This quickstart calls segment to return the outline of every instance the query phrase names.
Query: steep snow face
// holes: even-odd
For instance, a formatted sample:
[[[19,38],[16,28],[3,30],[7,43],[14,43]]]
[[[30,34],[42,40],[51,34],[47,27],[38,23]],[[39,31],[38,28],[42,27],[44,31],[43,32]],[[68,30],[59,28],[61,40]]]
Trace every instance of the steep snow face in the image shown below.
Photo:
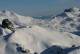
[[[51,27],[52,28],[55,30],[60,31],[65,31],[69,32],[80,31],[80,9],[78,8],[72,8],[68,9],[64,9],[66,10],[61,14],[60,14],[55,17],[49,22],[51,24],[49,24]]]
[[[30,28],[25,28],[18,30],[13,34],[12,34],[7,43],[6,48],[6,53],[9,54],[14,53],[15,54],[20,53],[22,52],[18,52],[16,48],[18,47],[17,44],[25,50],[29,50],[31,52],[28,52],[34,54],[36,52],[40,54],[42,52],[46,49],[50,47],[55,45],[58,46],[62,47],[63,48],[67,48],[71,47],[75,45],[75,47],[79,46],[80,44],[80,37],[66,32],[60,32],[47,30],[44,28],[34,25],[35,26],[33,26]]]

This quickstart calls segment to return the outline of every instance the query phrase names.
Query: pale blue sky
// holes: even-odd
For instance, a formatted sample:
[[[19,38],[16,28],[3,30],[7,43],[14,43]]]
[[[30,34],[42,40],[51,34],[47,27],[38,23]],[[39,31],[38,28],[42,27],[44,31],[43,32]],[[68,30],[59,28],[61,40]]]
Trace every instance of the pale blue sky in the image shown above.
[[[64,10],[66,8],[75,7],[79,7],[80,9],[80,0],[0,0],[0,10],[6,10],[4,9],[11,10],[12,10],[20,14],[24,15],[28,16],[27,15],[31,16],[35,16],[46,15],[53,15],[58,14]]]

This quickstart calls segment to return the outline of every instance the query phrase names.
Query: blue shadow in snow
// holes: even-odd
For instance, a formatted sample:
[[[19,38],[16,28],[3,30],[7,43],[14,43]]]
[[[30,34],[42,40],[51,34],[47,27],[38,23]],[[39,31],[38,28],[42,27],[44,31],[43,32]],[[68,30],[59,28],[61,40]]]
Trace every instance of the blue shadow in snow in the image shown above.
[[[76,47],[74,46],[70,48],[64,48],[64,49],[59,46],[53,46],[47,49],[40,53],[43,54],[67,54],[75,50],[80,49],[80,46]]]

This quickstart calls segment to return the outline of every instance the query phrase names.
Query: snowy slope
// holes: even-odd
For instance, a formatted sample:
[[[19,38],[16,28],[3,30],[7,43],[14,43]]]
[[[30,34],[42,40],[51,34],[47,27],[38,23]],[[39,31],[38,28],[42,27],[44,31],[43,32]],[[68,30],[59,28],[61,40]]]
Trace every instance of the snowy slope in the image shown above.
[[[0,25],[2,21],[2,20],[6,18],[8,18],[12,23],[13,21],[14,27],[17,29],[15,30],[17,31],[13,32],[7,29],[5,29],[1,27],[0,28],[0,54],[37,54],[35,53],[40,54],[80,54],[79,51],[80,53],[80,36],[75,35],[68,32],[72,32],[77,31],[77,28],[76,28],[78,25],[79,27],[79,22],[77,21],[80,17],[79,16],[80,13],[78,8],[74,8],[72,9],[68,12],[64,12],[63,14],[57,16],[52,20],[50,22],[48,20],[47,22],[44,20],[35,19],[31,17],[27,16],[26,17],[24,16],[19,15],[13,12],[7,11],[1,11],[0,14]],[[74,23],[76,26],[76,27],[75,27],[68,26],[69,25],[72,23]],[[65,24],[59,24],[62,22],[67,23]],[[60,32],[62,31],[69,31],[67,32]],[[67,22],[66,22],[67,20],[72,20]],[[46,28],[46,24],[47,26],[50,26]],[[49,25],[48,25],[48,21],[49,23]],[[50,28],[52,29],[50,30],[49,28]],[[16,27],[17,26],[19,27]],[[67,29],[68,28],[70,29]]]
[[[74,48],[76,47],[79,47],[80,44],[80,37],[72,34],[68,33],[67,32],[65,33],[65,32],[50,31],[50,30],[47,30],[44,28],[35,25],[34,26],[32,26],[32,28],[23,28],[23,29],[18,29],[18,30],[17,29],[16,32],[10,35],[11,37],[9,37],[8,41],[6,41],[6,45],[5,44],[3,45],[4,48],[3,49],[5,50],[5,54],[17,54],[22,52],[18,52],[16,48],[18,47],[18,45],[23,48],[24,50],[30,50],[30,53],[33,54],[36,52],[40,54],[41,52],[44,52],[48,48],[53,46],[60,46],[61,47],[61,49],[65,49],[65,48],[72,48],[74,46]],[[5,36],[7,36],[7,34],[12,33],[12,32],[10,32],[8,30],[4,30],[5,33]],[[55,53],[54,51],[56,51],[56,54],[57,54],[58,51],[60,51],[60,50],[56,51],[57,49],[56,50],[53,50],[53,53],[52,54]],[[76,50],[75,53],[78,54],[77,51],[75,48],[72,52],[74,52],[74,50]],[[61,54],[63,53],[61,50]],[[66,51],[64,51],[64,54]],[[7,33],[8,31],[9,33]],[[22,54],[24,54],[22,53]],[[5,32],[6,31],[6,32]],[[43,53],[42,54],[43,54]]]
[[[80,31],[80,9],[75,7],[76,8],[73,8],[65,9],[64,12],[54,17],[53,18],[49,23],[49,24],[51,27],[52,28],[55,30],[60,31],[64,31],[71,32]]]
[[[1,11],[0,12],[0,25],[3,19],[8,19],[13,22],[14,25],[22,26],[26,25],[25,26],[29,24],[30,24],[33,19],[32,17],[28,16],[27,17],[23,16],[20,15],[12,11],[5,10]]]

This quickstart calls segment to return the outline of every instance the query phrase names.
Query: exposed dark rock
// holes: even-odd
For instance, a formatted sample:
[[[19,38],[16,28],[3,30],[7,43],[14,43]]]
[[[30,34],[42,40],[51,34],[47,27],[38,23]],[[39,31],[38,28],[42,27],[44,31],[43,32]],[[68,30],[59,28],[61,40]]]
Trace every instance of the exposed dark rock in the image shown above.
[[[7,19],[3,19],[2,23],[2,27],[5,28],[7,28],[11,30],[12,31],[14,31],[15,30],[13,25],[12,22]]]
[[[65,9],[64,12],[71,12],[72,10],[72,8],[68,8],[70,9]]]

